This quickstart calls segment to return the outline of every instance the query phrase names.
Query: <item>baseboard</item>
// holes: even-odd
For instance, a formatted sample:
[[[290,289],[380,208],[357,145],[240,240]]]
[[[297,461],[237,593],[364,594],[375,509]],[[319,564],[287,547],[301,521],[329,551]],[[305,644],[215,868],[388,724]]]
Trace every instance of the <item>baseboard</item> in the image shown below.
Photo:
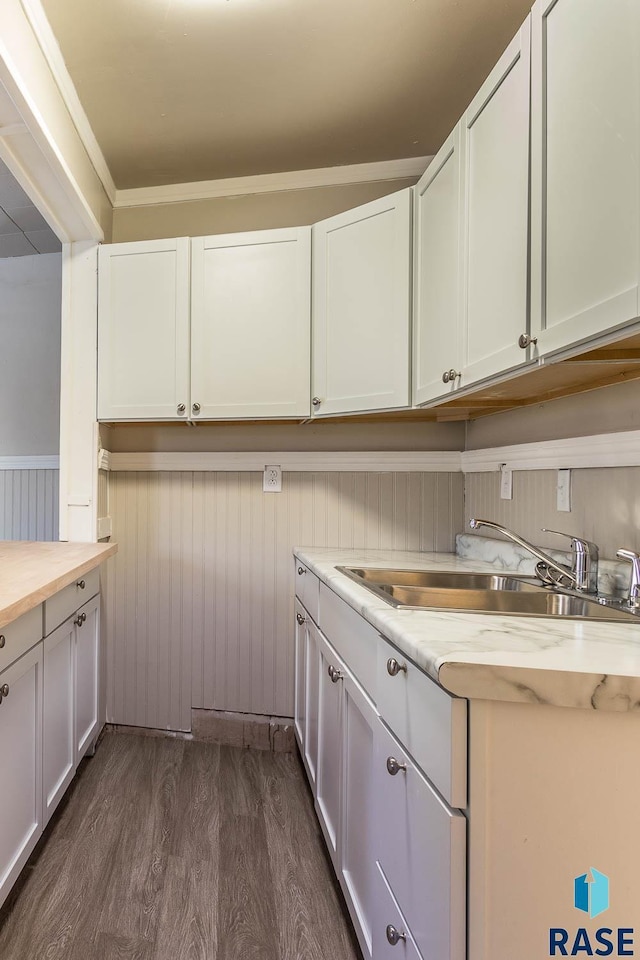
[[[256,749],[277,752],[293,753],[295,749],[295,741],[293,721],[287,718],[215,710],[191,709],[192,727],[191,732],[186,732],[110,723],[106,724],[105,730],[112,733],[154,737],[163,737],[213,743],[247,749]]]

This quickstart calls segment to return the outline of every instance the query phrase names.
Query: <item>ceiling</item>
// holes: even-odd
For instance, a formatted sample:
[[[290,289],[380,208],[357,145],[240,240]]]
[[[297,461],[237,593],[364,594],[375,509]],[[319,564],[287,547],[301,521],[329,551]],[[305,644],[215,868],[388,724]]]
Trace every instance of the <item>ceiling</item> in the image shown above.
[[[532,0],[41,0],[83,105],[118,189],[326,167],[429,155],[436,151],[527,14]]]
[[[0,160],[0,258],[5,258],[46,253],[60,252],[61,244],[42,216],[19,185],[4,163]]]

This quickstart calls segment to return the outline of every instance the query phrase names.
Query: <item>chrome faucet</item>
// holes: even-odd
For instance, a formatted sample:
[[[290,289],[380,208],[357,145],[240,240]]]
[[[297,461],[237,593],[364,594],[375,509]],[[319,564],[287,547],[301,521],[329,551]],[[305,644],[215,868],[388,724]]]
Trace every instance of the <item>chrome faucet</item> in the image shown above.
[[[628,598],[627,601],[628,606],[634,611],[640,611],[640,555],[636,552],[624,549],[618,549],[616,556],[620,559],[625,560],[631,563],[631,574]]]
[[[495,522],[472,518],[469,526],[476,530],[482,527],[495,529],[514,542],[527,550],[537,559],[536,574],[544,583],[571,589],[590,594],[597,594],[598,550],[597,545],[587,540],[567,534],[542,528],[543,532],[547,532],[567,537],[571,540],[572,562],[571,567],[554,560],[542,551],[512,531]]]

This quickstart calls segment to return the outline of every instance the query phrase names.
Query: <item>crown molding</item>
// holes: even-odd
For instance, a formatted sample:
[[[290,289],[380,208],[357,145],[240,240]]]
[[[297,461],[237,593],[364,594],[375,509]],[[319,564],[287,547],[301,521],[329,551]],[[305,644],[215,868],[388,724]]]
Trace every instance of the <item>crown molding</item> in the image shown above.
[[[151,452],[123,453],[111,452],[109,456],[109,469],[113,471],[174,471],[197,472],[203,471],[234,472],[263,472],[266,464],[278,464],[285,472],[460,472],[460,453],[456,451],[430,452],[411,451],[407,452],[269,452]]]
[[[595,435],[506,446],[464,452],[460,457],[463,473],[498,472],[503,465],[512,470],[580,469],[584,468],[640,466],[640,431],[628,431],[619,433]]]
[[[59,470],[59,456],[0,456],[0,471],[29,470]]]
[[[322,187],[413,178],[421,176],[433,157],[418,157],[386,161],[242,177],[121,190],[117,190],[114,205],[116,209],[141,206],[167,204],[256,194],[292,191]]]
[[[40,0],[21,0],[21,4],[71,118],[96,173],[102,183],[110,202],[114,206],[117,191],[105,159],[86,114],[82,106],[74,84],[68,71],[61,51]]]

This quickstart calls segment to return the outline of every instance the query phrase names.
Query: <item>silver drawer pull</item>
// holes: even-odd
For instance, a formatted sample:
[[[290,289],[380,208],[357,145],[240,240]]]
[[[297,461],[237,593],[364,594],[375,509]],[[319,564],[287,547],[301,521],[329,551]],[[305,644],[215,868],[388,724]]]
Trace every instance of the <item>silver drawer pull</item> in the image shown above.
[[[306,572],[304,568],[301,566],[299,566],[297,570],[298,574],[298,575],[302,575]]]
[[[399,762],[395,757],[389,756],[386,761],[386,767],[388,772],[391,776],[395,776],[401,771],[406,773],[406,764]]]
[[[84,590],[86,586],[86,583],[84,579],[80,579],[82,580],[77,581],[76,586],[81,589]]]
[[[306,622],[306,618],[301,614],[297,612],[296,617],[297,622],[300,626]]]
[[[79,614],[77,618],[73,622],[79,627],[81,627],[86,621],[87,617],[86,613],[82,612],[84,613]]]
[[[6,643],[6,639],[4,635],[0,635],[0,649],[4,648],[4,647]]]
[[[328,670],[328,674],[330,678],[333,683],[337,683],[339,680],[343,679],[342,673],[338,670],[332,665],[329,665]]]
[[[0,704],[2,703],[3,699],[9,695],[10,689],[9,685],[5,683],[0,688]]]
[[[386,928],[386,937],[390,945],[395,946],[401,941],[406,942],[406,933],[401,933],[390,923]]]
[[[400,663],[394,658],[389,658],[387,662],[387,671],[390,676],[394,677],[400,672],[407,672],[407,665],[404,663]]]

